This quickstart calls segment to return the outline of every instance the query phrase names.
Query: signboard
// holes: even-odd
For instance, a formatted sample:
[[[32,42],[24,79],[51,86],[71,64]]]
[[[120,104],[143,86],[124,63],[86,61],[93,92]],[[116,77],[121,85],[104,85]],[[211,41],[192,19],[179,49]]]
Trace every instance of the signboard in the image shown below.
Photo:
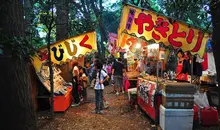
[[[125,34],[127,33],[123,33],[121,34],[120,43],[120,47],[121,49],[125,49],[127,51],[135,52],[136,50],[137,43],[138,44],[142,45],[141,46],[141,47],[146,46],[149,44],[145,41],[141,39],[131,35]]]
[[[93,50],[97,50],[96,36],[96,32],[90,32],[77,36],[71,37],[62,41],[56,42],[52,44],[51,45],[51,61],[56,64],[58,64],[61,62],[66,62],[67,59],[72,59],[73,57],[77,57],[84,54],[92,52]],[[33,57],[33,64],[36,70],[36,72],[39,72],[43,64],[47,61],[48,55],[48,51],[46,47],[44,47],[38,50],[40,51]]]
[[[115,54],[117,53],[117,47],[118,39],[118,35],[114,33],[109,33],[109,40],[108,49],[110,53],[114,55]]]
[[[119,40],[120,42],[124,31],[128,33],[129,34],[133,33],[138,37],[144,36],[147,41],[152,39],[157,43],[163,42],[162,43],[167,46],[170,45],[174,47],[175,49],[178,48],[182,48],[183,51],[190,51],[192,55],[197,54],[202,58],[204,54],[207,41],[210,36],[208,33],[205,33],[200,30],[197,29],[178,21],[173,20],[164,16],[160,16],[160,15],[150,11],[141,9],[127,5],[123,7],[123,13],[121,19],[120,25],[118,31],[119,36]],[[119,46],[123,46],[124,45],[119,42]]]
[[[141,83],[139,83],[138,94],[138,96],[146,103],[144,104],[149,104],[147,105],[153,108],[154,106],[154,97],[156,89],[156,84],[157,83],[153,82],[146,80],[145,80]]]
[[[114,44],[117,43],[118,39],[118,35],[114,33],[109,33],[109,42],[110,44]]]

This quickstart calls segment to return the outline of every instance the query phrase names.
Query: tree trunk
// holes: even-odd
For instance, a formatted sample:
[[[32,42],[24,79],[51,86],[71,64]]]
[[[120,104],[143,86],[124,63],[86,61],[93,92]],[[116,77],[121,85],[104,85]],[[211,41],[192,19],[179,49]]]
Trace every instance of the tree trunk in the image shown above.
[[[219,85],[220,82],[220,58],[217,57],[219,57],[220,43],[220,36],[219,38],[220,30],[220,2],[215,2],[219,0],[212,0],[211,4],[210,8],[211,7],[212,22],[213,26],[212,43],[211,41],[212,45],[213,53],[215,58],[215,62],[217,74],[217,79]],[[219,97],[220,95],[220,89],[219,91]],[[219,103],[220,105],[220,101],[219,99]]]
[[[105,30],[102,18],[102,14],[100,14],[99,26],[101,37],[100,46],[102,58],[105,58],[105,50],[104,41],[107,41],[106,31]]]
[[[56,0],[55,4],[56,8],[56,15],[57,13],[56,22],[56,41],[66,39],[64,38],[68,38],[68,23],[69,15],[68,17],[69,11],[69,0]]]
[[[37,129],[36,124],[36,120],[33,105],[31,94],[30,80],[28,62],[19,58],[19,57],[13,54],[11,48],[4,46],[3,49],[3,54],[0,58],[0,83],[1,89],[0,100],[1,108],[0,106],[1,124],[1,128],[9,130],[33,130]],[[0,20],[1,35],[5,35],[9,38],[18,37],[25,37],[24,28],[24,22],[23,15],[22,0],[1,0],[0,3],[1,7],[0,8],[0,16],[2,20]],[[0,37],[0,41],[4,40],[3,37]]]
[[[32,29],[29,27],[31,27],[33,16],[32,18],[33,14],[32,16],[33,13],[32,10],[33,12],[33,7],[30,0],[24,0],[24,9],[25,23],[25,29]]]

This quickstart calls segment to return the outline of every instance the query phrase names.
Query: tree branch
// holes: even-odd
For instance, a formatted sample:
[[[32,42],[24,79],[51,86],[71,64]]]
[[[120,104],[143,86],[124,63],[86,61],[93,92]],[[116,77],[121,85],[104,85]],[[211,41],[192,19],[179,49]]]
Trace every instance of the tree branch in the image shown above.
[[[95,1],[93,0],[91,0],[91,5],[95,14],[98,20],[99,15],[99,11],[95,5]]]
[[[84,15],[84,10],[82,9],[80,4],[75,2],[74,0],[73,3]]]

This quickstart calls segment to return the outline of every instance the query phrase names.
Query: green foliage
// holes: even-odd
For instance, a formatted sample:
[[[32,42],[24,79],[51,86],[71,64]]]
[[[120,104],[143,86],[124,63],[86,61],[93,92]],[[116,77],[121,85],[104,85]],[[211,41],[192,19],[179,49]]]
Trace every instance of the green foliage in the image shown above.
[[[172,17],[175,19],[183,21],[189,24],[203,29],[206,30],[210,27],[211,21],[211,15],[209,14],[210,10],[207,8],[209,8],[210,0],[128,0],[129,3],[144,8],[160,13],[167,16]]]
[[[118,25],[119,27],[121,13],[122,3],[117,3],[110,5],[106,7],[105,11],[103,11],[103,19],[105,27],[105,29],[108,31],[106,32],[110,32],[117,33]],[[115,10],[112,10],[113,9]]]
[[[0,47],[1,53],[5,53],[10,54],[14,56],[19,57],[21,59],[29,59],[29,56],[33,55],[36,51],[36,50],[33,45],[33,44],[30,43],[26,38],[20,37],[9,37],[2,35],[0,36],[2,40],[0,42],[1,47],[0,45]],[[6,51],[7,49],[7,52],[4,52],[1,50],[4,50],[1,48],[5,48]]]
[[[211,16],[209,13],[209,0],[180,0],[174,1],[168,0],[164,0],[163,9],[166,10],[165,13],[167,15],[173,17],[177,19],[185,22],[192,25],[199,27],[203,29],[207,29],[211,22]]]
[[[74,4],[72,4],[70,5],[69,16],[70,14],[69,21],[69,35],[72,36],[81,34],[89,31],[93,31],[96,30],[98,22],[97,24],[97,22],[93,12],[90,12],[89,16],[91,16],[89,20],[89,18],[85,18],[84,14],[82,17],[82,12],[79,12],[77,8]]]
[[[47,27],[50,22],[52,18],[52,12],[51,5],[52,4],[48,3],[48,0],[45,0],[41,1],[36,1],[33,6],[32,9],[33,10],[29,13],[34,15],[28,15],[29,19],[33,19],[30,21],[32,22],[30,26],[27,28],[29,28],[28,33],[29,39],[32,44],[36,47],[38,48],[44,45],[46,45],[46,35],[48,31],[48,27]],[[53,26],[51,34],[51,42],[54,42],[55,40],[56,29],[55,26],[55,22],[53,22]]]

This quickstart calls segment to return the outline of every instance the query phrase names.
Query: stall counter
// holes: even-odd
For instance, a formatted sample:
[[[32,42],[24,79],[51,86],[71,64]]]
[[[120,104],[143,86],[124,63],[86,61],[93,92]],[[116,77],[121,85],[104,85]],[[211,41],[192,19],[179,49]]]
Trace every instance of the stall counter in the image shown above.
[[[154,121],[156,121],[157,118],[155,117],[159,114],[156,108],[160,108],[159,107],[161,103],[161,95],[156,92],[157,88],[157,86],[156,82],[155,82],[141,78],[138,78],[137,87],[137,100],[138,104],[145,113]]]

